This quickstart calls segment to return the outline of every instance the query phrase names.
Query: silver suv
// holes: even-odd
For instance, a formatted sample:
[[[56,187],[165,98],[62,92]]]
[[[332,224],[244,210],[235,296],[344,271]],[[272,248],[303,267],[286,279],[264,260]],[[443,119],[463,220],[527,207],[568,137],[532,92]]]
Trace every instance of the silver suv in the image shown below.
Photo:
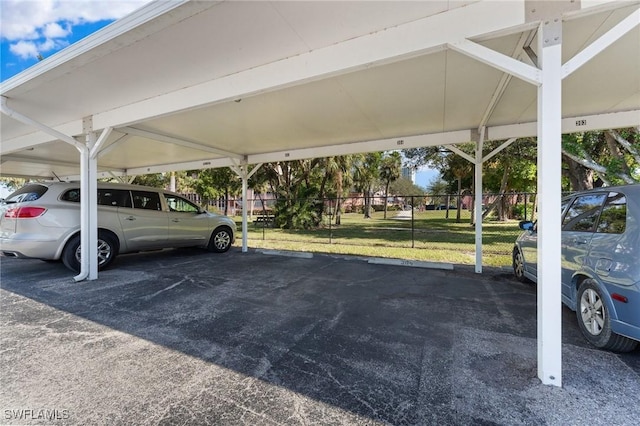
[[[204,211],[191,201],[177,194],[155,188],[122,184],[98,183],[98,268],[103,269],[113,262],[116,255],[146,250],[181,247],[202,247],[214,252],[226,252],[234,242],[236,227],[234,221],[225,216]],[[0,255],[21,258],[33,258],[45,260],[62,260],[67,267],[75,271],[80,270],[80,186],[78,182],[55,182],[51,183],[31,183],[10,194],[0,207]]]

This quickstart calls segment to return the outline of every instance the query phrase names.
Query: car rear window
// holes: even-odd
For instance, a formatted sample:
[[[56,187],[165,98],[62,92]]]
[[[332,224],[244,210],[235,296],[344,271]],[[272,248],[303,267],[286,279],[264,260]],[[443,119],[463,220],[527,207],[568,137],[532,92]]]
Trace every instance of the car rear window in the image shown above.
[[[568,231],[594,232],[596,223],[598,219],[606,194],[602,193],[590,194],[578,196],[568,210],[563,221],[563,230]]]
[[[47,191],[48,187],[38,184],[28,184],[19,189],[12,193],[4,200],[7,204],[33,201],[37,200],[43,196]]]
[[[624,194],[612,192],[609,195],[602,211],[596,231],[599,233],[620,234],[624,233],[626,226],[626,198]]]
[[[124,207],[131,208],[132,204],[130,192],[129,190],[113,189],[98,189],[98,204],[108,206]]]
[[[158,211],[162,210],[160,201],[160,197],[158,193],[154,192],[144,191],[132,191],[133,203],[133,207],[137,209],[155,210]]]
[[[132,206],[130,191],[118,189],[106,189],[100,188],[97,192],[97,204],[99,205],[115,207],[126,207],[131,208]],[[73,188],[64,192],[60,198],[63,201],[80,202],[80,188]]]

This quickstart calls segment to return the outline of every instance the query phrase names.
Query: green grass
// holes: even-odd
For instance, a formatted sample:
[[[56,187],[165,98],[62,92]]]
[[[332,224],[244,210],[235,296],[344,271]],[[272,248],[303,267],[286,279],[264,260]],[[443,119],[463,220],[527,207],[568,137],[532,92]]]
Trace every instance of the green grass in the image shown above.
[[[396,212],[388,212],[388,219],[383,219],[383,212],[376,212],[371,219],[364,219],[361,213],[343,214],[341,226],[329,225],[327,218],[321,228],[310,230],[286,230],[255,225],[249,220],[248,231],[248,245],[253,248],[261,248],[343,254],[468,264],[475,264],[475,228],[469,222],[469,212],[463,212],[460,223],[456,223],[456,211],[449,211],[450,218],[446,220],[444,211],[414,212],[414,223],[413,232],[411,221],[394,219]],[[483,266],[507,266],[511,264],[511,253],[514,241],[520,231],[516,221],[503,222],[485,221],[483,225]],[[240,230],[241,218],[236,217]]]

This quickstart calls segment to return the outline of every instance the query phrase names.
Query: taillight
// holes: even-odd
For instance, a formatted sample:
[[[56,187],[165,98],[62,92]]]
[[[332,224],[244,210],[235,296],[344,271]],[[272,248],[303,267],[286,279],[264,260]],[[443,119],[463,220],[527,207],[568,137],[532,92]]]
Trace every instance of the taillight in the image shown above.
[[[4,216],[7,218],[15,218],[13,219],[22,218],[34,218],[42,215],[47,209],[40,207],[33,207],[27,206],[25,207],[21,207],[11,208],[6,211]]]

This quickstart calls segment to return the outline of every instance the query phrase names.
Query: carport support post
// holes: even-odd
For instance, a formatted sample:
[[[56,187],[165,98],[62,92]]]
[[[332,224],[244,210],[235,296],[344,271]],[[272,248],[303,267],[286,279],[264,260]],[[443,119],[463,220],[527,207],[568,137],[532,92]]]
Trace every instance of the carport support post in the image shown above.
[[[248,179],[261,167],[262,163],[256,165],[249,173],[248,166],[245,159],[242,165],[236,165],[230,167],[242,180],[242,252],[245,253],[248,251],[248,238],[247,234],[248,230],[248,221],[247,217],[248,203],[247,197],[248,187]]]
[[[562,20],[559,16],[552,19],[545,19],[539,24],[538,39],[538,55],[541,72],[541,83],[538,87],[538,161],[537,165],[538,175],[537,185],[539,194],[545,193],[540,198],[538,206],[538,241],[537,252],[538,262],[537,307],[538,376],[543,384],[562,386],[561,315],[561,246],[560,242],[561,228],[559,217],[561,206],[561,95],[562,25]]]
[[[475,175],[474,179],[475,185],[475,246],[476,250],[475,269],[475,273],[482,273],[482,205],[483,183],[483,175],[482,171],[483,161],[483,148],[485,128],[481,127],[476,137],[476,156],[474,164],[474,171]]]
[[[81,211],[83,223],[86,227],[81,228],[81,258],[82,264],[81,269],[88,273],[87,280],[94,280],[98,278],[97,243],[98,235],[97,204],[97,160],[96,155],[91,155],[92,148],[96,145],[97,139],[96,132],[93,131],[92,117],[87,117],[83,119],[83,129],[86,136],[86,145],[87,149],[82,151],[81,158],[81,169],[84,168],[84,172],[81,172]],[[84,207],[84,213],[82,213],[82,207]],[[82,272],[79,277],[83,275]]]

